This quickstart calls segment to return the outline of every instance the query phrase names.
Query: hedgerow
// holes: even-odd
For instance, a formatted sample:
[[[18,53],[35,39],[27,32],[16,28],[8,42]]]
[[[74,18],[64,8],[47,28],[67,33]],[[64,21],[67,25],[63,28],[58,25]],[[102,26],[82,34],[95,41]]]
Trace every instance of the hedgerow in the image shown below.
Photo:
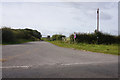
[[[119,43],[120,39],[120,36],[115,36],[108,34],[100,32],[95,32],[93,33],[89,34],[91,33],[86,34],[88,33],[77,33],[76,36],[75,42],[78,43],[82,43],[80,42],[84,43],[95,44],[108,44]],[[70,37],[70,41],[73,42],[74,42],[74,34],[71,34]]]
[[[1,27],[2,33],[2,40],[3,44],[5,41],[5,43],[12,42],[16,42],[20,40],[20,39],[29,40],[35,41],[36,40],[40,40],[42,36],[41,33],[36,30],[29,29],[25,28],[27,29],[12,29],[7,27],[3,27],[2,29]]]

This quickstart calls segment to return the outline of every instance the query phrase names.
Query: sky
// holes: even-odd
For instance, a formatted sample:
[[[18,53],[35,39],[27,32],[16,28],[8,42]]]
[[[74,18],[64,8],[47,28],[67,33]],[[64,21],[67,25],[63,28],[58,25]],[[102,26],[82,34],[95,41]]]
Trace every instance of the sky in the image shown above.
[[[93,33],[96,28],[97,23],[96,18],[97,18],[96,11],[98,7],[100,10],[100,31],[114,35],[117,35],[118,33],[118,3],[116,2],[2,2],[0,5],[0,6],[2,10],[0,10],[2,14],[1,15],[1,22],[2,20],[1,26],[5,26],[17,29],[29,28],[37,30],[41,32],[43,36],[51,35],[52,36],[54,34],[62,34],[68,36],[73,33],[75,32],[86,33]]]

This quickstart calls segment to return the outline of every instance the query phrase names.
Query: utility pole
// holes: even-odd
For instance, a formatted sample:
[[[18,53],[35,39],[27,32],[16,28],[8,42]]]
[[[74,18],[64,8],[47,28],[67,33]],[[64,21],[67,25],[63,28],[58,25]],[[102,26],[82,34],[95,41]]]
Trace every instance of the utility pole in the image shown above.
[[[97,10],[97,32],[99,32],[99,7]],[[99,44],[99,35],[97,33],[97,44]]]
[[[97,32],[99,32],[99,7],[97,10]]]

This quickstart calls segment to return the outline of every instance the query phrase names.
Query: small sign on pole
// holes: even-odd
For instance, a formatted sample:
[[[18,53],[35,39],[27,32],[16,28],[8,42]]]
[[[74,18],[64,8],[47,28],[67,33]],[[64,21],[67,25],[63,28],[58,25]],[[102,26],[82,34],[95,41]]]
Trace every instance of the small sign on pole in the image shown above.
[[[74,31],[74,43],[76,38],[76,33]]]

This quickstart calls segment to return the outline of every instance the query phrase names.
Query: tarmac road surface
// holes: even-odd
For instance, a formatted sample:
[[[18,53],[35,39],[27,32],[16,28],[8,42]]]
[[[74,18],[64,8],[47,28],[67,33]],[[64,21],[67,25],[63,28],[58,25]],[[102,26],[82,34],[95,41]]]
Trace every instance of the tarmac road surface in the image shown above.
[[[2,74],[3,78],[117,78],[118,76],[118,57],[119,56],[100,53],[89,52],[85,51],[77,50],[66,48],[59,47],[47,42],[41,41],[34,41],[36,42],[31,42],[23,44],[9,45],[3,45],[2,48],[2,60],[3,58],[2,67]]]

